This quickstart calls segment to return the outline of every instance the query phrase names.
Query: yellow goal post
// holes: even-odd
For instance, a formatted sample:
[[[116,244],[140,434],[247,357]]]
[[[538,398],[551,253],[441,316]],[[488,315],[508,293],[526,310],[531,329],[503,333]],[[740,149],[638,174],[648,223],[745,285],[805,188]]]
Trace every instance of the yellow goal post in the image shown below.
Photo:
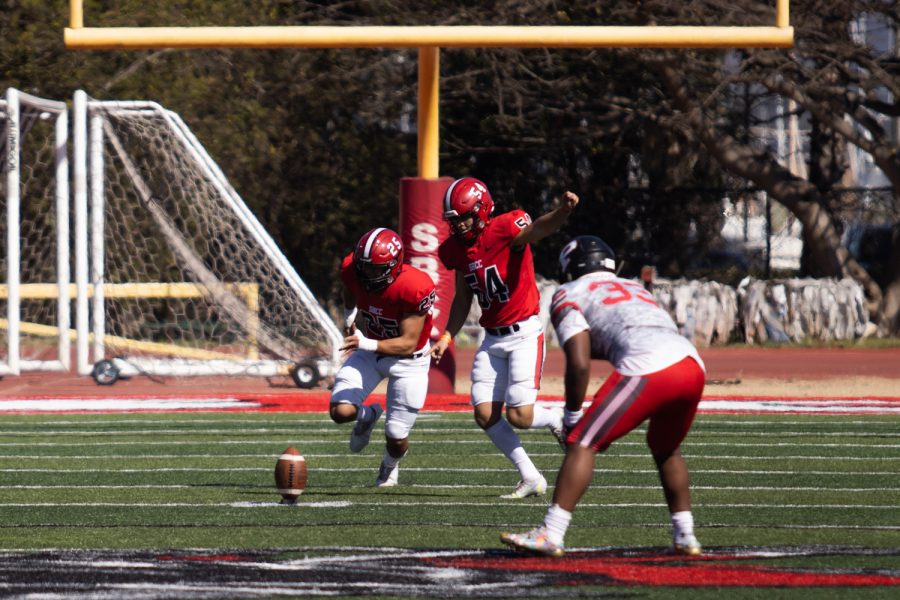
[[[271,26],[199,27],[84,27],[83,0],[69,0],[69,26],[63,32],[67,49],[131,50],[165,48],[419,48],[418,141],[418,169],[420,178],[435,178],[439,176],[438,98],[439,90],[439,48],[700,48],[713,49],[762,47],[789,48],[794,45],[794,30],[790,23],[790,0],[775,0],[774,24],[766,26],[487,26],[469,25],[447,26]]]
[[[789,0],[775,0],[775,23],[771,26],[485,26],[469,25],[447,26],[282,26],[190,27],[84,27],[83,0],[70,0],[70,22],[64,33],[65,45],[72,49],[231,48],[413,48],[420,47],[466,48],[509,47],[532,48],[593,48],[597,47],[672,48],[792,47],[794,30],[789,24]]]

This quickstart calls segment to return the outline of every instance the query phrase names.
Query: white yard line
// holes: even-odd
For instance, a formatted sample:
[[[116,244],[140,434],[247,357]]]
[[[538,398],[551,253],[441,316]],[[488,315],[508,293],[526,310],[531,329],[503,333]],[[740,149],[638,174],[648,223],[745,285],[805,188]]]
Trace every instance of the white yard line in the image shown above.
[[[0,455],[0,462],[4,459],[17,460],[134,460],[207,459],[227,460],[238,459],[277,459],[275,454],[144,454],[114,455]],[[900,461],[900,456],[868,457],[833,455],[793,455],[761,456],[729,455],[688,455],[692,461],[707,460],[732,460],[755,461],[791,460],[877,461]],[[310,459],[329,459],[370,460],[369,455],[344,453],[326,454],[304,452],[303,457]],[[603,455],[609,459],[643,459],[648,457],[649,453],[617,453]],[[478,453],[466,454],[472,458],[497,458],[500,454],[495,453]],[[540,457],[562,457],[561,453],[532,453],[528,455],[533,458]],[[419,459],[440,458],[436,455],[427,455],[419,454]]]
[[[155,446],[205,446],[226,445],[230,446],[274,444],[277,440],[268,439],[256,441],[248,440],[168,441],[94,441],[72,442],[41,442],[33,441],[11,442],[0,442],[0,447],[100,447],[127,446],[132,447]],[[693,442],[690,438],[684,442],[682,449],[713,447],[736,448],[740,447],[759,448],[882,448],[894,449],[900,448],[900,444],[873,444],[793,442],[774,443],[710,442]],[[647,448],[645,442],[633,442],[619,439],[605,455],[612,457],[620,456],[615,449],[627,446]],[[304,440],[302,446],[334,444],[344,443],[344,440],[327,441],[323,440]],[[366,455],[352,455],[348,453],[320,454],[303,453],[308,456],[343,457],[365,457]],[[541,445],[550,445],[558,448],[558,442],[527,439],[528,446]],[[482,444],[488,442],[485,438],[478,440],[453,440],[453,444]],[[467,456],[497,456],[496,452],[472,454],[467,452]],[[532,456],[559,456],[559,451],[544,454],[528,453]],[[278,443],[293,443],[296,441],[289,438]],[[437,440],[422,439],[420,443],[431,443]],[[19,455],[4,455],[13,459]]]
[[[151,454],[140,454],[0,454],[0,459],[22,460],[146,460],[203,458],[229,460],[240,458],[267,460],[277,458],[273,453],[253,454]],[[782,454],[766,456],[747,456],[735,454],[719,454],[713,455],[691,454],[691,460],[873,460],[900,460],[900,456],[845,456],[837,454],[816,455],[812,454]],[[303,452],[305,458],[330,458],[368,461],[372,459],[367,454]],[[643,459],[651,456],[646,452],[632,454],[622,453],[608,453],[601,456],[610,460],[622,458],[634,458]],[[500,455],[496,452],[475,452],[465,454],[471,458],[496,458]],[[528,456],[548,458],[561,457],[561,452],[538,453],[529,451]],[[418,459],[441,458],[433,454],[418,454]]]
[[[180,435],[196,437],[202,437],[218,435],[231,435],[237,437],[245,437],[253,435],[290,435],[294,436],[315,434],[347,436],[350,428],[335,428],[320,429],[277,429],[263,428],[251,429],[243,428],[208,430],[170,429],[148,429],[140,430],[126,429],[83,431],[61,430],[28,431],[10,430],[0,430],[0,436],[17,437],[37,437],[60,436],[86,437],[107,436],[140,437],[162,435]],[[704,437],[765,437],[770,438],[774,435],[785,437],[846,437],[850,438],[881,437],[900,438],[900,432],[892,431],[873,432],[869,431],[835,431],[831,432],[793,431],[764,432],[750,431],[712,431],[699,429],[690,431],[688,440]],[[416,434],[450,434],[477,435],[478,439],[469,443],[479,443],[488,438],[476,428],[463,429],[415,428]],[[527,430],[535,436],[544,432]],[[645,430],[641,428],[633,431],[640,433]],[[319,443],[328,443],[320,439]]]
[[[318,413],[290,413],[291,418],[267,419],[260,418],[261,413],[251,414],[242,413],[231,419],[222,418],[210,419],[205,418],[191,419],[165,419],[127,418],[122,415],[111,415],[109,419],[45,420],[41,420],[42,424],[50,426],[64,425],[73,425],[77,426],[90,425],[120,424],[124,423],[133,424],[168,425],[204,423],[234,424],[236,419],[249,421],[254,425],[269,424],[279,426],[317,424],[326,424],[334,427],[333,422],[328,418],[316,416]],[[747,419],[733,420],[715,419],[701,422],[703,426],[726,425],[757,425],[765,427],[792,425],[808,425],[809,421],[775,420],[756,421]],[[430,421],[456,421],[471,422],[471,415],[467,412],[453,412],[451,413],[427,413],[419,415],[417,422]],[[873,423],[891,426],[896,425],[896,421],[892,419],[879,421],[869,420],[847,420],[841,415],[836,415],[844,418],[829,423],[843,427],[854,425],[870,427]]]
[[[196,508],[219,507],[256,508],[281,508],[285,506],[275,502],[154,502],[74,502],[0,502],[0,507],[5,508],[78,507],[94,507],[125,508],[129,507],[150,508]],[[369,507],[439,507],[446,508],[469,507],[490,507],[499,505],[522,505],[519,501],[501,501],[494,497],[481,502],[453,502],[451,506],[445,501],[430,502],[408,500],[398,501],[367,501],[305,502],[301,499],[295,506],[302,508],[334,508]],[[705,508],[798,509],[839,509],[896,510],[896,505],[860,504],[818,504],[814,503],[798,504],[766,503],[695,503],[695,506]],[[578,509],[641,508],[663,508],[667,505],[663,502],[631,502],[611,503],[579,503]]]
[[[145,473],[168,472],[218,472],[225,473],[237,471],[248,472],[269,472],[273,470],[269,467],[223,467],[219,468],[203,467],[162,467],[141,469],[119,468],[97,468],[75,469],[43,468],[0,468],[0,473]],[[790,470],[709,469],[692,468],[691,473],[719,474],[800,475],[822,475],[879,476],[900,475],[900,471],[838,471],[806,470],[802,471]],[[466,468],[444,467],[404,467],[404,472],[489,473],[509,473],[511,468]],[[641,474],[657,474],[656,469],[620,469],[596,468],[594,473]],[[371,472],[373,467],[317,467],[316,472]]]
[[[690,490],[714,491],[718,490],[739,491],[778,491],[789,492],[804,491],[833,493],[900,492],[900,487],[839,488],[815,486],[704,486],[693,485]],[[196,485],[184,484],[150,484],[116,485],[60,484],[53,483],[40,485],[4,485],[1,490],[15,490],[76,489],[81,490],[106,489],[198,489]],[[404,484],[403,488],[416,489],[440,489],[465,490],[508,489],[510,485],[470,484]],[[647,490],[656,492],[660,489],[658,485],[610,485],[602,485],[602,490]]]

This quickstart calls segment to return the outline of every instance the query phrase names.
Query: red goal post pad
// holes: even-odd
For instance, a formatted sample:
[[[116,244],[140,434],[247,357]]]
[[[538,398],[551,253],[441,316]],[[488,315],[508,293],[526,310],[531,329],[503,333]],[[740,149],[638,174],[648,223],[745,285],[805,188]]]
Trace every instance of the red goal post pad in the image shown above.
[[[433,310],[433,321],[430,336],[433,344],[445,329],[455,290],[455,275],[453,271],[445,268],[438,257],[438,247],[450,234],[448,225],[443,221],[443,196],[453,179],[448,177],[435,178],[408,177],[401,179],[399,216],[400,232],[404,245],[407,262],[430,275],[435,282],[437,297]],[[455,349],[452,343],[438,365],[432,364],[429,375],[429,393],[454,393],[456,366]]]

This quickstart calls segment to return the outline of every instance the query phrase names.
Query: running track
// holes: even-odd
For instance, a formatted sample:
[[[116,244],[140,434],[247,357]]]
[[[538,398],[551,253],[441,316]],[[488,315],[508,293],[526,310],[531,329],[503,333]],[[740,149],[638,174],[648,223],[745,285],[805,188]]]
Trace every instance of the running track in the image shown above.
[[[807,348],[788,347],[764,348],[747,346],[703,349],[700,354],[706,363],[709,380],[771,379],[817,380],[822,382],[822,396],[809,398],[707,396],[700,408],[705,412],[873,414],[900,414],[900,348],[877,349]],[[0,412],[162,411],[193,410],[318,412],[327,410],[328,395],[326,390],[299,391],[288,378],[268,380],[257,378],[170,378],[154,380],[144,376],[123,380],[112,386],[97,386],[90,377],[48,373],[28,373],[20,376],[3,378],[0,382]],[[849,377],[877,377],[897,380],[897,392],[886,396],[843,398],[838,390],[840,381]],[[426,410],[469,411],[466,395],[430,394]],[[563,372],[563,354],[552,348],[546,356],[545,376],[561,376]],[[474,350],[466,349],[456,352],[457,381],[466,378]],[[595,360],[593,374],[604,377],[611,371],[607,362]],[[559,403],[560,397],[541,395],[541,401]]]

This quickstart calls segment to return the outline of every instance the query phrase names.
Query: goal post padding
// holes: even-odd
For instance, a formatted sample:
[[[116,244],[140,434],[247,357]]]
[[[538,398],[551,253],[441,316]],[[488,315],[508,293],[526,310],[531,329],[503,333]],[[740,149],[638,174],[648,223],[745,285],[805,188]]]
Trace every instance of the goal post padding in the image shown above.
[[[435,283],[437,299],[432,309],[432,330],[428,333],[432,343],[438,340],[446,326],[455,292],[455,272],[444,267],[437,253],[441,242],[450,236],[449,227],[443,220],[442,197],[454,179],[447,177],[433,179],[417,177],[413,178],[402,178],[400,184],[400,233],[405,244],[406,260],[413,266],[428,274]],[[455,386],[456,362],[456,346],[451,342],[440,362],[430,365],[428,387],[429,393],[453,393]]]
[[[267,375],[285,373],[293,363],[316,360],[330,369],[337,363],[341,334],[273,241],[181,119],[156,103],[88,101],[89,161],[89,248],[78,249],[90,253],[90,296],[92,361],[115,358],[141,372],[163,375]],[[78,365],[82,372],[90,365]]]

